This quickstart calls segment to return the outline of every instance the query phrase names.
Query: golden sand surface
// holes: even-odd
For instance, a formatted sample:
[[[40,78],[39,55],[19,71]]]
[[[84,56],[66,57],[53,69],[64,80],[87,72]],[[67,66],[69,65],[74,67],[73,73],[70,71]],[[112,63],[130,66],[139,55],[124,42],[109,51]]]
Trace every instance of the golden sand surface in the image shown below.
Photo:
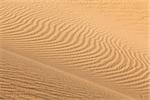
[[[148,32],[149,22],[149,4],[148,0],[0,0],[0,100],[150,100],[150,78],[149,74],[150,72],[149,68],[150,64],[149,41],[150,36]]]

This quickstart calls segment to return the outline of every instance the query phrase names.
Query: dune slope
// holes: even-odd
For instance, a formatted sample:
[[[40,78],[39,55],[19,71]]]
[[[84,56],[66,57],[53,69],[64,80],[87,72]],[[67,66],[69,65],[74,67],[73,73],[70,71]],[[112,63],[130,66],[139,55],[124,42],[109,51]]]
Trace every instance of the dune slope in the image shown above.
[[[149,35],[148,32],[148,14],[147,1],[133,0],[134,1],[126,0],[108,0],[107,2],[102,0],[96,0],[92,1],[88,0],[43,0],[1,0],[0,3],[0,59],[0,98],[6,100],[82,100],[149,100],[150,88],[149,66],[150,62],[148,44]]]

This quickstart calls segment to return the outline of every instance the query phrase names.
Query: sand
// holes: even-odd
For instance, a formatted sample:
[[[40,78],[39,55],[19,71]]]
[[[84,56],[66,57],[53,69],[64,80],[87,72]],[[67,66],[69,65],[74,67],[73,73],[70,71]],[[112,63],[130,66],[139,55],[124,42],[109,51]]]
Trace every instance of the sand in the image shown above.
[[[150,100],[150,83],[149,68],[150,64],[149,43],[148,22],[149,17],[148,10],[148,0],[0,0],[0,100]]]

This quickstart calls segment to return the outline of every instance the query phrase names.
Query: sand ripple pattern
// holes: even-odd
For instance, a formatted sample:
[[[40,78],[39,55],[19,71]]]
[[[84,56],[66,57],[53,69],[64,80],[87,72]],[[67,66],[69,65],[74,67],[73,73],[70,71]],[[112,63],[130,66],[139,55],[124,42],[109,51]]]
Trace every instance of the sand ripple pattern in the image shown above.
[[[1,16],[0,19],[0,35],[2,44],[1,48],[3,48],[2,53],[0,64],[0,96],[5,99],[26,99],[37,100],[35,99],[44,100],[46,99],[51,100],[68,100],[72,100],[80,98],[84,100],[135,100],[148,100],[150,91],[149,84],[150,86],[149,68],[148,68],[150,64],[149,55],[135,50],[133,49],[124,42],[118,38],[113,35],[113,31],[109,30],[104,27],[95,27],[87,20],[80,17],[71,16],[71,11],[64,10],[63,14],[63,9],[55,4],[49,2],[49,4],[42,2],[43,3],[36,2],[32,3],[28,2],[7,2],[3,1],[1,4],[0,11]],[[30,61],[18,56],[17,55],[21,55],[34,60],[40,62],[53,68],[53,67],[64,72],[63,74],[49,69],[43,65]],[[65,74],[70,73],[83,79],[88,80],[88,83]],[[106,91],[107,89],[98,88],[93,83],[103,87],[108,87],[108,94]],[[16,54],[16,55],[12,55],[9,53],[3,51],[7,50]],[[94,82],[90,84],[91,80]]]

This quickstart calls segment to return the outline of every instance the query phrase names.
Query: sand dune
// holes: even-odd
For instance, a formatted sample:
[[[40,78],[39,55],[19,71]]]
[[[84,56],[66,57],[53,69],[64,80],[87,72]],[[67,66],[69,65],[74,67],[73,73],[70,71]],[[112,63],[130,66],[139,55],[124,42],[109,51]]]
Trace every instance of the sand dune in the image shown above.
[[[128,0],[120,0],[116,1],[112,0],[105,1],[101,0],[96,0],[92,1],[88,0],[37,0],[0,0],[0,37],[1,45],[0,52],[1,56],[0,61],[0,98],[6,100],[25,100],[23,99],[32,100],[149,100],[150,87],[149,89],[150,82],[149,71],[150,60],[149,56],[148,41],[149,36],[148,31],[148,5],[146,0],[141,1],[137,0],[132,1]]]

